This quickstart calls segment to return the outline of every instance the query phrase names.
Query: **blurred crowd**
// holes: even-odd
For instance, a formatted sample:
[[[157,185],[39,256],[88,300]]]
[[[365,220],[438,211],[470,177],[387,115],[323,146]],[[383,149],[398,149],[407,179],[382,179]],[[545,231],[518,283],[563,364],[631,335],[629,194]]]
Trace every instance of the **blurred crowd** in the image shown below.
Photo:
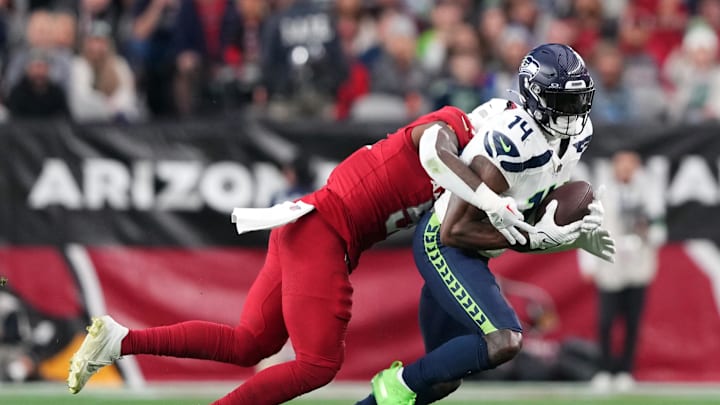
[[[612,123],[642,121],[698,122],[720,118],[720,65],[718,61],[718,35],[720,31],[720,0],[248,0],[0,0],[0,56],[3,71],[0,89],[3,119],[64,116],[77,121],[122,122],[209,115],[250,107],[276,118],[310,117],[334,120],[405,120],[448,103],[469,110],[492,97],[515,98],[508,90],[517,89],[516,71],[523,55],[540,42],[569,43],[583,56],[593,72],[597,89],[592,116],[595,121]]]

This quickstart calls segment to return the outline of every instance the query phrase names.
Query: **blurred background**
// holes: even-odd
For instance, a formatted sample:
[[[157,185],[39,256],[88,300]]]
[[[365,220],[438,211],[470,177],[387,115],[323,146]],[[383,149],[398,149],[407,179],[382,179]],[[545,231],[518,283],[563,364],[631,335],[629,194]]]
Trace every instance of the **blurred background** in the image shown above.
[[[235,235],[229,214],[233,207],[264,207],[318,189],[334,166],[359,146],[374,142],[420,115],[449,104],[467,111],[495,96],[515,100],[516,72],[523,55],[542,42],[571,44],[585,60],[596,82],[592,114],[596,132],[576,177],[607,186],[605,201],[608,223],[619,245],[618,264],[609,266],[573,252],[548,255],[505,254],[492,265],[525,327],[525,350],[515,361],[473,379],[521,382],[571,382],[589,392],[652,392],[658,385],[720,387],[720,116],[720,0],[274,0],[0,0],[0,393],[49,381],[49,392],[61,392],[69,358],[81,341],[90,315],[109,313],[129,327],[146,327],[198,318],[235,324],[247,291],[263,261],[267,234]],[[421,280],[414,268],[406,232],[365,254],[352,278],[356,292],[345,366],[338,376],[340,383],[366,382],[394,359],[413,361],[423,350],[416,317]],[[101,372],[90,386],[144,388],[166,383],[219,382],[230,387],[256,370],[196,361],[137,356]],[[350,400],[363,399],[365,388],[347,393]],[[6,403],[32,403],[21,393]],[[288,347],[275,362],[293,356]]]

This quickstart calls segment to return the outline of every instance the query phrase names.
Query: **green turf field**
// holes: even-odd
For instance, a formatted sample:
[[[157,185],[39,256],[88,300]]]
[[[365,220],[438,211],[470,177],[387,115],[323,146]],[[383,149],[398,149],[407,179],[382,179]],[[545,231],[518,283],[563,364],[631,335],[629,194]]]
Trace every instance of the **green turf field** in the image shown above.
[[[606,398],[584,399],[565,399],[553,398],[537,399],[475,400],[446,400],[439,403],[447,405],[468,405],[472,404],[485,405],[602,405],[716,405],[720,402],[720,398],[664,397],[632,396],[615,396]],[[38,405],[42,404],[63,405],[122,405],[126,404],[137,405],[171,404],[176,405],[205,405],[212,402],[213,398],[201,399],[162,398],[153,400],[147,399],[134,399],[87,397],[55,396],[6,396],[0,395],[0,403],[10,405]],[[305,399],[292,401],[288,404],[299,405],[352,405],[355,400],[343,400]]]
[[[523,384],[505,383],[501,384],[467,384],[449,399],[438,403],[445,405],[667,405],[720,405],[720,385],[702,386],[642,385],[629,394],[603,394],[594,392],[585,384]],[[63,384],[40,385],[0,385],[0,405],[33,405],[40,404],[63,405],[150,405],[158,404],[185,405],[207,405],[230,390],[233,386],[181,385],[158,388],[152,387],[139,390],[133,390],[118,388],[110,389],[90,388],[75,396],[68,393]],[[368,394],[368,384],[341,384],[333,387],[321,389],[303,398],[288,403],[295,405],[351,405]]]

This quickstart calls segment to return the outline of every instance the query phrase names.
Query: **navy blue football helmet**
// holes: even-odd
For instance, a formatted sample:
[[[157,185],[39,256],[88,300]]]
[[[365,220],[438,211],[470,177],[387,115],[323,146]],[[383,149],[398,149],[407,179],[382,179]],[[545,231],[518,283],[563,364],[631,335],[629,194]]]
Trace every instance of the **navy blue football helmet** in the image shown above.
[[[544,44],[532,49],[523,60],[519,69],[519,88],[524,109],[552,136],[563,138],[580,134],[587,123],[595,91],[594,84],[582,58],[569,46],[560,44]]]

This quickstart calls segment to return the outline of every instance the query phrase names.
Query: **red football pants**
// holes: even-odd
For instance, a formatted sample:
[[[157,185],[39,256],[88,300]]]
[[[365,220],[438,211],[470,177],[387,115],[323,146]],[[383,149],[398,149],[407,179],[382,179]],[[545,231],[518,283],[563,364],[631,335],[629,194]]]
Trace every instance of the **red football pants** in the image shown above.
[[[150,354],[214,360],[248,367],[279,351],[289,335],[296,355],[295,360],[270,367],[256,374],[232,392],[213,404],[218,405],[249,405],[278,404],[325,385],[334,378],[344,359],[344,343],[347,326],[351,316],[352,294],[345,257],[345,244],[335,231],[321,219],[317,213],[311,213],[296,222],[272,231],[265,263],[249,292],[237,327],[201,321],[191,321],[173,325],[142,330],[131,330],[122,343],[122,354]]]

